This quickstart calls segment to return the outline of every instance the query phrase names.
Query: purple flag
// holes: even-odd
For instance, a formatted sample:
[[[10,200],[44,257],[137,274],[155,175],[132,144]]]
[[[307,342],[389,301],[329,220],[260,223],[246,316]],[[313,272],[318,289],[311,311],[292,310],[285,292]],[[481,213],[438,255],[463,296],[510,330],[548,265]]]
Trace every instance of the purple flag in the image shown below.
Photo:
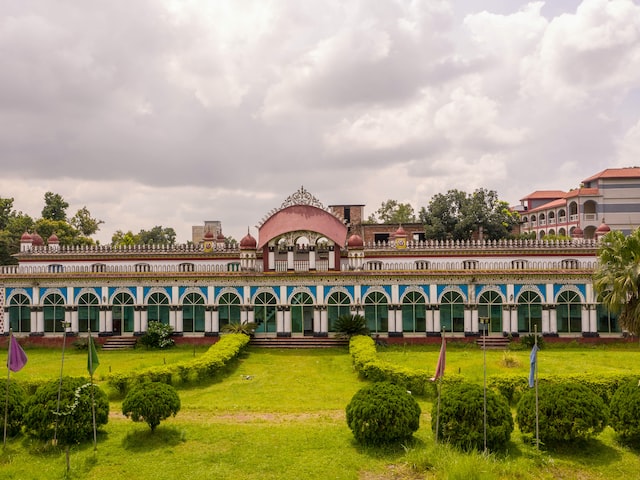
[[[17,372],[23,368],[27,362],[27,356],[22,348],[14,336],[10,335],[9,349],[8,354],[7,362],[7,366],[12,372]]]
[[[431,381],[435,381],[440,378],[443,377],[445,369],[446,347],[446,341],[443,336],[441,348],[437,364],[435,373],[433,378],[431,378]]]
[[[538,348],[537,344],[535,344],[532,349],[530,356],[530,365],[529,384],[529,388],[533,388],[535,384],[535,377],[537,358],[537,354]]]

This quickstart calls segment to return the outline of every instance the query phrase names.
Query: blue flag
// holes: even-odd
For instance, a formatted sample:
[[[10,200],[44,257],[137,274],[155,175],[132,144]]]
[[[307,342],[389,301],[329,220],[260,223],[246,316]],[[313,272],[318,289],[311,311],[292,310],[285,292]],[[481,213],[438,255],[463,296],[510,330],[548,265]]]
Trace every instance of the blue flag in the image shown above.
[[[535,376],[537,359],[537,355],[538,347],[536,343],[532,349],[530,356],[530,365],[529,384],[529,388],[533,388],[535,384]]]

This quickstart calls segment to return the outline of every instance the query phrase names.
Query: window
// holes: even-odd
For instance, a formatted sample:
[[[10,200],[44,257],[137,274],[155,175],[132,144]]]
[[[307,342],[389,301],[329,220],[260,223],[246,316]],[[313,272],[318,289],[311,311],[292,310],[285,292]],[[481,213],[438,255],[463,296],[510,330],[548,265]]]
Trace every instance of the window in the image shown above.
[[[150,272],[151,270],[151,268],[149,264],[145,263],[135,264],[135,272],[141,273],[142,272]]]
[[[51,332],[55,333],[60,332],[64,332],[65,330],[63,323],[65,320],[65,305],[64,299],[60,294],[54,293],[46,296],[43,301],[44,328],[45,332]]]
[[[314,310],[312,296],[305,292],[297,292],[291,299],[291,311],[292,333],[303,333],[309,335],[313,333],[313,326]]]
[[[25,295],[21,294],[16,294],[11,299],[9,305],[10,328],[15,332],[26,333],[31,331],[30,322],[30,313],[31,311],[29,298]]]
[[[95,294],[91,293],[84,293],[78,300],[78,328],[79,332],[88,332],[89,328],[93,332],[99,332],[99,316],[100,312],[99,305],[99,301]]]
[[[603,304],[598,304],[596,308],[597,316],[597,331],[600,333],[617,333],[621,332],[621,330],[618,319],[618,315],[611,313]]]
[[[106,264],[92,264],[91,267],[91,272],[94,273],[99,273],[106,272]]]
[[[402,303],[402,316],[403,332],[426,332],[426,304],[424,295],[418,292],[412,291],[403,296]]]
[[[496,291],[486,291],[478,298],[478,318],[489,318],[489,331],[493,333],[501,332],[503,331],[502,322],[502,298]],[[505,331],[510,331],[507,327]]]
[[[535,327],[537,326],[537,332],[542,334],[542,307],[540,294],[530,291],[524,291],[518,298],[518,332],[523,333],[533,333],[536,331]]]
[[[181,272],[194,272],[195,270],[195,265],[192,263],[183,263],[178,265],[178,271]]]
[[[219,304],[219,326],[221,330],[224,325],[232,323],[236,324],[240,323],[240,314],[241,310],[240,307],[241,302],[239,296],[233,293],[225,293],[220,297]]]
[[[126,332],[134,332],[134,302],[133,298],[129,293],[121,292],[115,295],[113,299],[113,305],[112,314],[114,331],[119,332],[123,331]]]
[[[329,296],[327,301],[328,309],[327,307],[328,315],[328,331],[334,331],[334,324],[338,317],[345,315],[350,315],[350,301],[348,295],[342,292],[335,292]]]
[[[48,266],[48,272],[51,273],[62,273],[64,272],[64,268],[63,265],[59,264],[51,264],[49,265]]]
[[[570,291],[566,291],[561,293],[558,297],[556,308],[557,316],[557,328],[559,333],[580,333],[582,329],[581,326],[581,311],[582,309],[580,297],[576,292]]]
[[[204,299],[202,295],[197,293],[188,293],[183,300],[183,332],[204,332],[205,328],[205,312]]]
[[[386,296],[381,292],[372,292],[365,297],[364,302],[364,316],[368,327],[372,333],[388,332],[388,304]]]
[[[449,291],[442,296],[440,308],[440,322],[441,328],[445,328],[445,332],[464,332],[464,307],[463,298],[460,293],[453,291]]]
[[[387,243],[389,240],[389,233],[375,233],[374,236],[374,242],[377,243]]]
[[[255,310],[254,321],[258,324],[257,333],[269,333],[276,332],[277,328],[276,323],[276,307],[277,301],[275,296],[272,293],[264,292],[257,295],[255,301]]]
[[[148,301],[148,313],[147,318],[148,322],[154,321],[169,325],[169,300],[166,294],[158,292],[150,294]]]

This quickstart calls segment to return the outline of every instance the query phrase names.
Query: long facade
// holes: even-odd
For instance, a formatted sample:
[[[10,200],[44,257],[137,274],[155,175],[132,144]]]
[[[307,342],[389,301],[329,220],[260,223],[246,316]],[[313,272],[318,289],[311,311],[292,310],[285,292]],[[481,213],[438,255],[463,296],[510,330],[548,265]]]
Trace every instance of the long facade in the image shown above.
[[[551,336],[622,336],[617,319],[599,304],[593,290],[591,277],[597,262],[598,239],[548,242],[542,240],[445,242],[418,241],[399,226],[386,242],[365,242],[360,235],[349,229],[346,221],[302,188],[265,216],[259,224],[257,239],[248,233],[238,245],[227,245],[222,237],[206,231],[202,243],[179,246],[93,247],[60,247],[54,237],[45,242],[33,235],[24,234],[17,265],[0,268],[0,330],[26,336],[59,336],[93,331],[103,336],[143,334],[151,320],[171,325],[177,335],[188,337],[217,336],[226,323],[258,322],[257,336],[332,336],[337,317],[347,314],[363,314],[373,334],[392,337],[465,336],[477,336],[484,330],[490,335],[522,335],[536,331]]]

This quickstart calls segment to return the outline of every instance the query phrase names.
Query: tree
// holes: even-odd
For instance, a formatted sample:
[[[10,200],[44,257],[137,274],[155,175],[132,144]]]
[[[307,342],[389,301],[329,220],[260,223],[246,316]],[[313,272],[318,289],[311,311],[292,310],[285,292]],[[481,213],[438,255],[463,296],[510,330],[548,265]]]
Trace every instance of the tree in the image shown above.
[[[45,240],[49,238],[52,234],[56,234],[61,245],[71,246],[74,245],[93,245],[94,241],[90,238],[83,236],[81,233],[65,220],[54,220],[42,218],[36,221],[34,225],[34,230]]]
[[[174,229],[170,227],[155,226],[149,232],[143,229],[137,234],[140,244],[160,244],[175,245],[176,233]]]
[[[34,222],[32,218],[21,212],[11,212],[7,219],[6,224],[4,229],[0,229],[0,264],[7,265],[12,264],[16,264],[18,261],[12,256],[20,251],[20,239],[23,233],[33,230]]]
[[[9,220],[11,216],[14,212],[13,207],[14,198],[0,198],[0,230],[4,230],[7,226]]]
[[[437,194],[431,200],[427,209],[421,208],[419,215],[420,221],[425,224],[425,238],[440,240],[470,240],[475,232],[485,238],[496,240],[508,237],[513,226],[519,222],[519,214],[510,210],[507,203],[499,200],[496,191],[481,188],[470,194],[454,189],[449,191],[445,194]]]
[[[176,390],[170,385],[159,382],[146,382],[137,385],[131,389],[125,398],[122,404],[122,411],[125,416],[130,417],[134,422],[145,421],[148,425],[153,433],[161,421],[177,414],[181,408],[180,399]]]
[[[636,335],[640,335],[640,227],[626,237],[621,231],[611,231],[603,237],[598,253],[599,263],[594,275],[594,288],[601,303],[612,313],[619,314],[618,319],[623,328]]]
[[[130,230],[125,233],[121,230],[117,230],[112,236],[112,246],[119,247],[126,246],[130,246],[140,244],[140,242],[136,235],[133,234]]]
[[[45,219],[57,221],[66,221],[66,210],[70,205],[63,199],[61,195],[50,192],[46,192],[44,196],[45,205],[42,211],[42,218]]]
[[[76,213],[71,219],[69,223],[80,232],[83,236],[88,237],[96,233],[99,229],[100,225],[104,223],[104,221],[93,218],[90,213],[86,206],[82,207],[84,208],[79,209]]]
[[[389,199],[381,204],[380,208],[373,214],[369,216],[368,221],[372,223],[384,223],[399,224],[414,223],[416,220],[413,207],[408,203],[404,204],[395,200]]]

